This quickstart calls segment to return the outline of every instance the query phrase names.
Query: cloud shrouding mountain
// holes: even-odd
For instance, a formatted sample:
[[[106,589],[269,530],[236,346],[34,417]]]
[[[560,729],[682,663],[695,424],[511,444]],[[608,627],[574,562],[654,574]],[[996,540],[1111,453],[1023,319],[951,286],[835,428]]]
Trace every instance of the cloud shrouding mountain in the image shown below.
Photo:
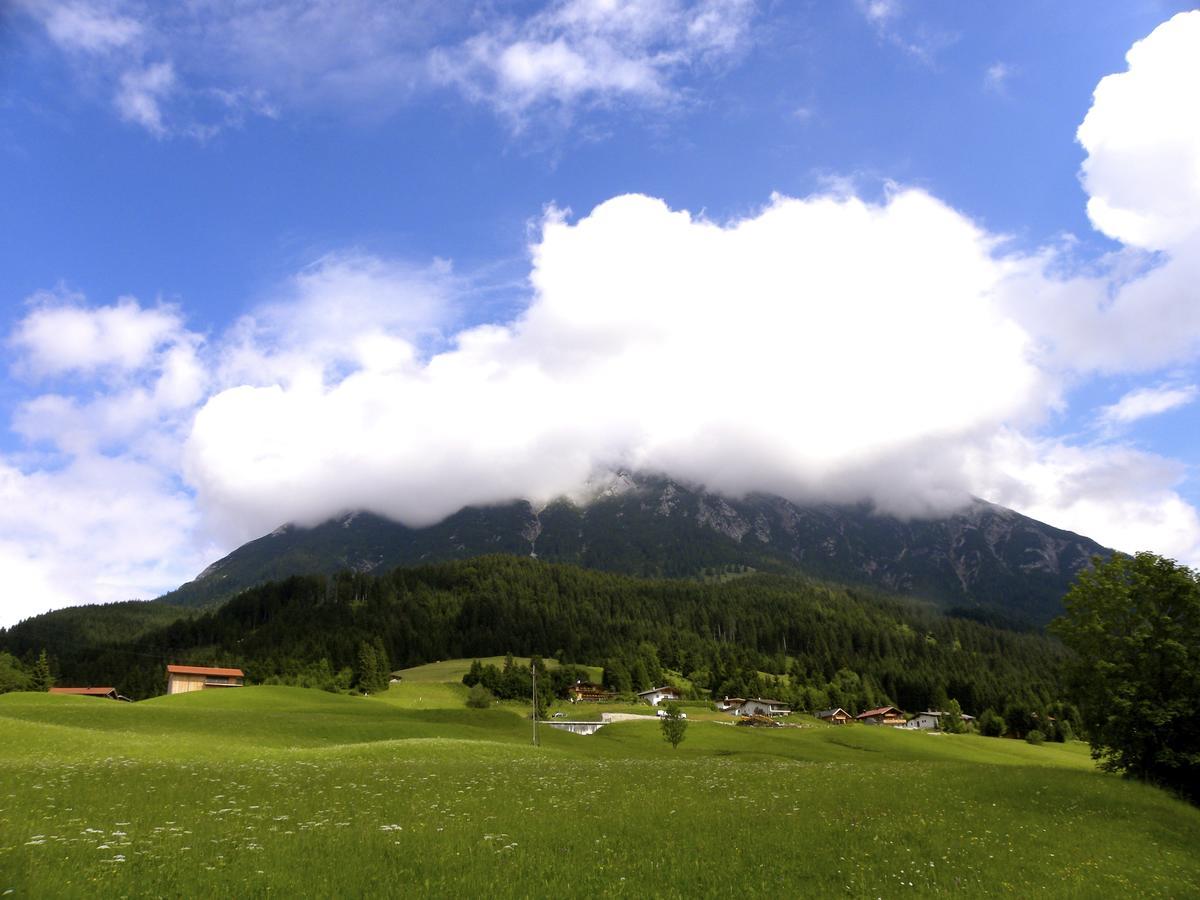
[[[199,413],[187,447],[187,471],[204,507],[217,520],[248,535],[285,519],[313,521],[345,508],[366,507],[414,524],[436,520],[465,504],[570,493],[598,468],[622,466],[660,470],[728,492],[771,491],[795,498],[872,499],[883,508],[908,514],[945,510],[971,491],[1020,500],[1012,475],[1028,468],[1029,442],[1016,452],[1011,434],[1031,431],[1058,406],[1065,378],[1097,369],[1155,368],[1190,356],[1200,335],[1186,269],[1197,235],[1169,192],[1149,192],[1138,201],[1141,220],[1158,222],[1155,248],[1166,253],[1130,277],[1120,265],[1086,276],[1065,275],[1058,250],[1017,256],[966,217],[921,191],[896,189],[879,205],[848,195],[774,198],[758,215],[717,224],[641,196],[616,197],[575,222],[552,211],[532,248],[531,305],[515,322],[463,330],[451,349],[426,359],[394,331],[390,352],[354,361],[346,377],[307,376],[239,386],[214,396]],[[1164,153],[1185,177],[1200,167],[1200,136],[1168,122],[1195,97],[1197,78],[1173,84],[1173,103],[1160,102],[1163,74],[1195,67],[1198,13],[1167,22],[1130,52],[1130,71],[1102,82],[1080,134],[1086,148],[1085,181],[1095,199],[1125,196],[1103,176],[1131,153],[1115,136],[1132,107],[1145,131],[1164,133]],[[1132,449],[1120,455],[1158,473],[1159,491],[1144,492],[1148,509],[1125,520],[1152,521],[1178,472]],[[1044,443],[1041,451],[1088,483],[1088,459],[1103,471],[1114,465],[1111,453],[1080,450],[1081,458]],[[1148,307],[1173,323],[1171,339],[1156,340],[1126,321]],[[1163,515],[1177,533],[1171,550],[1195,554],[1194,516]],[[1137,168],[1157,173],[1151,141],[1138,149]],[[1079,333],[1090,330],[1109,339],[1078,347]],[[1064,523],[1087,531],[1088,520]]]
[[[745,219],[717,223],[639,194],[615,197],[579,218],[551,210],[531,245],[529,305],[515,320],[453,330],[462,282],[445,264],[421,267],[356,255],[329,256],[301,273],[223,334],[204,337],[189,330],[183,310],[129,300],[93,308],[74,295],[41,295],[11,338],[17,373],[38,392],[18,408],[13,424],[37,452],[0,462],[0,559],[20,577],[29,606],[4,612],[9,619],[67,601],[119,599],[173,587],[215,551],[289,520],[312,522],[350,508],[367,508],[415,525],[433,521],[463,505],[576,492],[599,467],[654,469],[725,492],[770,491],[795,499],[872,500],[883,509],[916,515],[948,510],[972,492],[1127,550],[1145,547],[1200,563],[1200,518],[1175,490],[1182,467],[1106,435],[1090,443],[1042,436],[1074,385],[1099,373],[1160,373],[1154,383],[1187,389],[1139,395],[1091,416],[1115,425],[1191,404],[1196,392],[1168,368],[1194,363],[1200,343],[1197,209],[1200,135],[1175,121],[1197,104],[1200,12],[1167,22],[1129,53],[1129,71],[1102,81],[1081,132],[1092,221],[1125,247],[1083,271],[1059,246],[1023,254],[925,191],[895,187],[875,203],[848,192],[774,199]],[[92,42],[104,47],[132,37],[115,25]],[[1161,139],[1138,143],[1124,133],[1134,126]]]

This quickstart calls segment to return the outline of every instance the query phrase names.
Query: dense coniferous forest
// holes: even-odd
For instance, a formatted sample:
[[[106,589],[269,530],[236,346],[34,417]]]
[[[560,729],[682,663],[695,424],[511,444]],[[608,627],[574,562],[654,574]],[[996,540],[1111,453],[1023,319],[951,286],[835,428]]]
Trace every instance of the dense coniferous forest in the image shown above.
[[[349,688],[367,642],[393,669],[449,658],[515,654],[553,656],[565,663],[604,665],[608,684],[618,691],[639,690],[661,679],[665,668],[682,674],[701,696],[772,694],[807,710],[831,704],[859,708],[883,702],[914,710],[956,699],[969,713],[1019,702],[1038,709],[1060,697],[1058,673],[1065,651],[1055,639],[946,614],[906,599],[789,576],[754,575],[710,583],[638,579],[497,554],[465,561],[399,569],[377,576],[347,572],[332,576],[297,576],[247,590],[217,610],[184,616],[168,624],[138,620],[134,637],[120,637],[128,610],[113,608],[111,630],[86,636],[70,628],[48,628],[37,619],[0,633],[0,647],[28,664],[44,647],[61,684],[110,684],[136,699],[162,693],[166,662],[241,666],[251,681],[281,681],[340,689]]]

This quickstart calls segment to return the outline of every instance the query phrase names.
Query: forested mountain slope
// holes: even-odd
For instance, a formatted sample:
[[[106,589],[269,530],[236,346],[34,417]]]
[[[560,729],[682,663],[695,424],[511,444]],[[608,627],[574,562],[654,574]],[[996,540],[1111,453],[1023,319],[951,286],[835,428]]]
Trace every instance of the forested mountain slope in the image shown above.
[[[957,514],[934,519],[904,519],[876,514],[866,505],[798,505],[779,497],[758,495],[732,500],[663,478],[625,474],[606,481],[585,504],[562,499],[538,509],[523,501],[492,507],[468,507],[433,526],[413,529],[369,513],[352,513],[309,529],[287,525],[238,549],[162,600],[173,604],[201,606],[224,600],[247,587],[296,574],[384,571],[396,566],[505,553],[644,577],[692,577],[746,567],[765,572],[798,573],[929,599],[940,605],[995,610],[1010,620],[1044,624],[1060,612],[1060,599],[1076,573],[1095,555],[1111,552],[1090,539],[1052,527],[979,499]]]
[[[110,641],[85,651],[76,645],[47,646],[68,683],[114,684],[133,697],[160,692],[166,662],[238,665],[254,680],[287,679],[316,667],[333,672],[355,665],[363,642],[379,642],[393,668],[450,658],[513,654],[557,656],[562,661],[604,665],[611,678],[623,671],[635,681],[657,680],[659,665],[679,671],[707,693],[785,693],[797,703],[836,682],[861,703],[891,702],[915,709],[951,696],[974,711],[1022,697],[1041,704],[1057,697],[1061,644],[1039,634],[1013,632],[941,613],[929,605],[793,576],[756,575],[708,585],[684,580],[645,580],[503,555],[396,570],[379,575],[346,572],[336,576],[299,576],[249,589],[221,607],[149,631],[130,641]],[[0,648],[22,652],[20,626],[0,637]],[[788,677],[765,681],[759,672]]]

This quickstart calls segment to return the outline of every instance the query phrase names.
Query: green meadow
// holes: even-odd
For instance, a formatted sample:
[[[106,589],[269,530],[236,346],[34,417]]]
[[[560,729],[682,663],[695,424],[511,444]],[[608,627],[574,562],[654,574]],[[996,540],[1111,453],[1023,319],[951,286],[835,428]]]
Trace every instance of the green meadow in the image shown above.
[[[1022,742],[821,724],[800,717],[801,728],[751,729],[707,719],[693,721],[677,751],[662,741],[656,720],[618,722],[587,738],[543,727],[540,747],[530,746],[531,724],[517,707],[467,710],[461,684],[409,679],[379,697],[359,698],[286,687],[258,687],[163,697],[135,704],[40,694],[0,695],[0,897],[203,897],[417,895],[450,896],[902,896],[910,894],[1100,897],[1194,895],[1200,880],[1200,812],[1161,792],[1097,772],[1083,744],[1030,746]]]

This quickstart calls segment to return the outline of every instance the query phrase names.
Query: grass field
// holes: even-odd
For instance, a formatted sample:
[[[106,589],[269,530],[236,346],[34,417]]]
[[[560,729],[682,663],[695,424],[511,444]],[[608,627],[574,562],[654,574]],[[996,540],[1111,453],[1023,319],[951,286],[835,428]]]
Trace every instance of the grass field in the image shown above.
[[[458,683],[469,670],[472,660],[466,659],[457,659],[437,662],[402,670],[397,673],[406,682],[435,682],[439,683],[450,682]],[[588,671],[590,679],[598,684],[604,674],[601,666],[580,666]],[[492,665],[502,669],[507,657],[501,656],[479,658],[482,665]],[[529,666],[531,660],[527,657],[514,657],[514,663],[520,666]],[[559,665],[557,660],[547,658],[545,662],[548,668],[554,668]]]
[[[462,685],[412,680],[370,699],[280,687],[258,687],[166,697],[131,705],[78,697],[19,694],[0,696],[0,895],[41,897],[434,895],[439,896],[896,896],[904,894],[1193,897],[1200,882],[1200,812],[1156,790],[1097,773],[1082,744],[1031,746],[1015,741],[882,730],[865,726],[746,729],[715,721],[694,721],[677,751],[662,741],[656,721],[617,723],[588,738],[543,728],[541,748],[529,746],[530,723],[513,708],[468,710]]]

